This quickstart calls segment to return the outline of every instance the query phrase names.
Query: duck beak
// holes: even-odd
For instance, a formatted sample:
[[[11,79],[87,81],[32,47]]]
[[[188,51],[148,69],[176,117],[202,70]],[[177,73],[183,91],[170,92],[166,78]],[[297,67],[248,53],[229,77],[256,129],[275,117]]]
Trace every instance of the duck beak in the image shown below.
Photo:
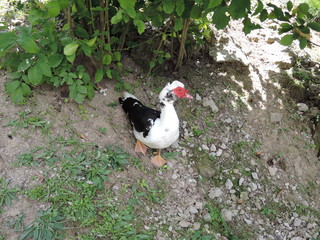
[[[193,97],[187,93],[186,92],[184,97],[189,99],[193,99]]]

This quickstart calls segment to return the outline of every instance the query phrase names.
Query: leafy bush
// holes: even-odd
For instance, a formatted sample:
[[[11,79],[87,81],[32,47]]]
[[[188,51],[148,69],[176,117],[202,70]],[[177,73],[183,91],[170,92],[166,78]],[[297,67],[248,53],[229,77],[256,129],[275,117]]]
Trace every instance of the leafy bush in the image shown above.
[[[252,6],[251,0],[202,0],[194,1],[184,0],[146,1],[140,0],[92,1],[74,0],[72,1],[52,0],[44,4],[39,1],[28,2],[20,8],[25,10],[28,15],[27,23],[12,29],[4,23],[0,35],[0,57],[4,58],[1,64],[13,73],[9,76],[13,79],[6,84],[6,89],[13,102],[21,102],[27,97],[31,95],[32,88],[45,83],[58,87],[65,85],[69,88],[69,97],[79,103],[83,102],[85,98],[91,99],[94,95],[95,84],[101,81],[104,77],[116,79],[121,82],[120,73],[122,66],[121,60],[123,51],[131,49],[145,43],[150,43],[154,47],[149,64],[149,74],[155,66],[173,58],[177,57],[175,69],[180,67],[187,55],[186,46],[190,45],[193,40],[198,44],[204,44],[206,38],[210,38],[209,24],[213,24],[219,29],[224,29],[232,19],[242,19],[243,31],[247,34],[262,27],[251,19],[257,18],[262,22],[268,19],[277,19],[282,22],[279,29],[280,34],[287,33],[280,41],[283,45],[290,45],[294,40],[298,40],[301,48],[306,47],[310,36],[310,29],[320,32],[320,24],[314,21],[308,4],[304,2],[295,7],[292,2],[288,1],[286,10],[270,3],[265,6],[262,1],[258,0],[256,5]],[[143,42],[136,36],[143,34]]]

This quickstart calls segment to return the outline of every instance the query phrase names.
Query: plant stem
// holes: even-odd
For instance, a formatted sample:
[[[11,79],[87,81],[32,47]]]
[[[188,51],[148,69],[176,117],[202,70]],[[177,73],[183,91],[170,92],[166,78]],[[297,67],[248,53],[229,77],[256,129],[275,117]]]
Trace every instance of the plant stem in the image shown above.
[[[176,65],[175,70],[177,70],[181,67],[185,54],[186,56],[185,45],[188,30],[191,20],[192,19],[185,19],[184,22],[182,33],[180,46],[179,51],[178,60]]]

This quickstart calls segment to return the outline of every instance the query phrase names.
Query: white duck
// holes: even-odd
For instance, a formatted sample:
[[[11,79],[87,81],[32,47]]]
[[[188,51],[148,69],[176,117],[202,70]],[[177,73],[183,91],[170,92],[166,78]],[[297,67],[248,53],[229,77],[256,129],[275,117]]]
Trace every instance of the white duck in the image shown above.
[[[172,83],[168,83],[161,92],[159,96],[160,106],[161,110],[158,111],[145,106],[133,95],[127,92],[124,93],[124,97],[118,99],[128,117],[137,141],[135,148],[135,151],[145,154],[148,147],[151,148],[158,149],[157,154],[152,158],[151,162],[155,165],[160,167],[168,162],[160,156],[160,150],[168,147],[178,139],[179,135],[179,120],[173,104],[179,98],[187,98],[192,99],[188,92],[184,87],[184,84],[178,81],[173,81]]]

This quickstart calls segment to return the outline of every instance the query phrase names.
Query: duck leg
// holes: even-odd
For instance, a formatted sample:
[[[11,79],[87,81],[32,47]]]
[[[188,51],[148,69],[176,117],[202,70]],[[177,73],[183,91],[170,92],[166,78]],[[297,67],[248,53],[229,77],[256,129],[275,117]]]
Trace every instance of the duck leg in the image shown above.
[[[143,143],[138,140],[137,141],[135,147],[135,152],[140,152],[144,154],[142,155],[145,155],[148,148],[148,147],[143,144]]]
[[[155,166],[160,167],[166,164],[168,162],[163,158],[161,157],[160,153],[160,149],[159,149],[154,157],[152,157],[151,164],[152,162]]]

